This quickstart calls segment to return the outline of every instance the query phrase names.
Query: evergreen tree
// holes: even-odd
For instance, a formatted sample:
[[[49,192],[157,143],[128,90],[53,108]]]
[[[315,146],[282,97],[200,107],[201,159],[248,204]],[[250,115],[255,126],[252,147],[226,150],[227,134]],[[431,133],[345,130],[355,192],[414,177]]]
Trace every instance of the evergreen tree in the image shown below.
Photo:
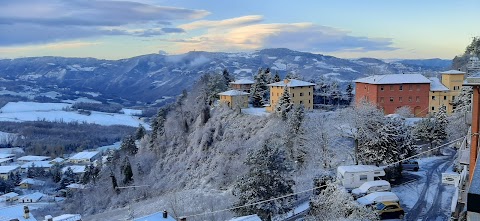
[[[278,70],[277,72],[276,70],[275,75],[273,79],[273,82],[271,83],[280,82],[281,81],[280,77],[278,73]]]
[[[352,83],[349,83],[346,89],[346,93],[347,99],[348,104],[350,104],[353,99],[354,95],[353,94],[353,88]]]
[[[290,169],[286,163],[285,155],[280,149],[266,141],[258,151],[249,153],[248,157],[245,163],[250,168],[246,175],[242,176],[236,183],[234,187],[234,195],[239,196],[239,201],[235,204],[239,206],[269,199],[288,194],[293,193],[292,187],[295,182],[288,176]],[[271,215],[287,212],[292,206],[293,197],[286,197],[278,200],[236,209],[235,213],[241,216],[245,215],[258,214],[264,220],[271,221]]]
[[[441,134],[438,133],[438,128],[437,124],[436,119],[432,117],[427,117],[429,118],[425,118],[418,122],[414,128],[414,134],[416,139],[419,140],[423,141],[428,142],[430,146],[430,150],[434,148],[434,145],[439,143],[445,138],[442,138]]]
[[[123,171],[122,171],[124,176],[123,183],[124,184],[128,184],[132,182],[133,182],[133,173],[131,165],[127,157],[125,157],[123,165]]]
[[[234,76],[232,76],[226,68],[222,71],[223,78],[224,78],[226,83],[226,87],[229,87],[229,83],[235,81]]]
[[[289,91],[287,86],[285,86],[281,97],[280,97],[275,109],[276,114],[282,118],[282,120],[286,121],[287,119],[288,112],[292,109],[293,105],[291,101]]]
[[[254,83],[252,86],[251,91],[251,95],[252,105],[255,107],[262,107],[269,96],[268,88],[267,84],[270,83],[269,74],[266,74],[264,70],[260,68],[257,74],[254,78]]]
[[[469,54],[479,56],[480,54],[480,37],[474,37],[471,43],[466,47],[465,54]]]
[[[146,133],[146,129],[142,126],[144,125],[139,124],[139,126],[136,131],[135,136],[136,140],[141,140],[139,139],[143,138]]]
[[[442,105],[439,109],[439,111],[435,113],[436,129],[435,133],[436,133],[439,140],[439,143],[447,139],[447,128],[449,121],[448,123],[447,115],[446,106]],[[438,153],[440,153],[440,149],[437,149]]]
[[[61,181],[62,177],[61,168],[58,164],[54,164],[56,165],[53,165],[51,170],[50,171],[52,178],[53,182],[57,183]]]
[[[164,128],[165,118],[167,113],[167,109],[165,108],[160,108],[155,118],[153,119],[151,127],[152,129],[152,133],[150,137],[150,148],[153,148],[153,146],[158,137],[159,137],[163,136],[164,132]]]
[[[115,176],[112,170],[110,174],[110,175],[112,183],[112,187],[114,191],[118,194],[120,193],[120,189],[118,188],[118,184]]]
[[[68,167],[67,169],[62,176],[61,180],[60,181],[60,187],[61,189],[65,189],[69,184],[75,183],[75,175],[71,167]]]
[[[133,136],[128,136],[124,138],[120,147],[120,150],[124,151],[126,153],[131,155],[135,155],[138,151],[138,149],[135,143],[135,138],[134,140]]]
[[[288,116],[287,124],[288,128],[285,132],[283,144],[284,142],[285,147],[288,152],[288,156],[291,161],[296,162],[296,166],[301,167],[305,163],[306,153],[304,149],[304,137],[305,132],[302,126],[305,116],[303,105],[294,105],[294,108]]]
[[[471,110],[471,102],[473,91],[472,87],[467,86],[463,86],[461,91],[459,95],[454,100],[454,107],[453,112],[456,113],[463,113],[467,112]]]

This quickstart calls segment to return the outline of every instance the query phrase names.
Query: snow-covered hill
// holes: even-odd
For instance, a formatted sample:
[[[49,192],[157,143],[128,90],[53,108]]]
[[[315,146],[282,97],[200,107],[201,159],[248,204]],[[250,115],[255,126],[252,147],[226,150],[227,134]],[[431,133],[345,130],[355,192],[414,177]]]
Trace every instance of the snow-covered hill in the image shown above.
[[[226,68],[238,78],[254,76],[258,68],[270,68],[274,71],[278,71],[282,77],[288,72],[296,72],[306,80],[317,79],[322,76],[342,82],[347,82],[357,78],[372,74],[412,72],[428,72],[449,69],[448,61],[438,62],[425,62],[420,65],[421,61],[409,62],[386,62],[376,59],[366,58],[349,60],[318,54],[294,51],[287,49],[265,49],[249,53],[193,52],[177,55],[168,55],[152,54],[119,60],[104,60],[87,58],[41,57],[10,59],[0,60],[0,94],[6,94],[25,97],[29,99],[40,96],[50,101],[73,100],[79,98],[90,98],[104,102],[113,101],[131,105],[166,101],[171,100],[183,90],[190,88],[198,77],[205,73],[214,73]]]

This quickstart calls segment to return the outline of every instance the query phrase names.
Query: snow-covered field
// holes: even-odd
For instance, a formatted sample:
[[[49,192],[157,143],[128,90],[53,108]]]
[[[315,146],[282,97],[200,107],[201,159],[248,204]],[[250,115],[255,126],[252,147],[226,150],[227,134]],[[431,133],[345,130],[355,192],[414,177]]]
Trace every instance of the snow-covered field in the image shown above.
[[[267,116],[271,113],[266,112],[266,109],[264,108],[258,108],[248,107],[250,108],[241,109],[242,113],[250,115],[261,116]]]
[[[136,127],[141,123],[147,130],[151,129],[149,125],[143,122],[136,117],[125,114],[116,114],[92,111],[90,115],[85,115],[72,111],[64,111],[63,108],[72,106],[71,104],[63,103],[47,103],[25,102],[11,102],[0,109],[0,121],[12,121],[17,122],[41,120],[71,122],[80,122],[93,123],[107,126],[114,125],[123,125]],[[133,110],[129,112],[130,114]]]

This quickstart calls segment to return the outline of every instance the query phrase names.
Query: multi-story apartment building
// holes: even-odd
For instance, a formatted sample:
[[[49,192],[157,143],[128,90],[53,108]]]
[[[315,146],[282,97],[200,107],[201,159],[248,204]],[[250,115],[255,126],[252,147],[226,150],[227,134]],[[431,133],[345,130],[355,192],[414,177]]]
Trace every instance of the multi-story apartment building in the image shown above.
[[[429,113],[433,113],[437,112],[441,105],[446,106],[447,114],[452,114],[454,106],[453,102],[458,95],[460,94],[464,77],[466,73],[461,71],[453,70],[441,72],[441,82],[437,77],[430,78],[431,82],[430,89]]]
[[[287,87],[290,95],[291,102],[294,104],[302,104],[305,109],[313,109],[313,91],[315,84],[308,82],[303,81],[294,79],[286,79],[279,82],[268,84],[270,88],[270,105],[265,108],[269,112],[273,112],[280,98],[283,94],[284,88]]]

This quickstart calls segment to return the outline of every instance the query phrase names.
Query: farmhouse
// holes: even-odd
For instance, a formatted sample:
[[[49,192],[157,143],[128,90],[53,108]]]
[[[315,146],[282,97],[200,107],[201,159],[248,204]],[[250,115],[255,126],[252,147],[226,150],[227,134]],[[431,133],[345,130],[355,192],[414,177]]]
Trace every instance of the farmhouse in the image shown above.
[[[89,164],[93,162],[98,159],[100,159],[101,155],[99,151],[82,151],[84,152],[80,152],[69,158],[68,162],[75,164]]]
[[[0,166],[0,178],[2,178],[6,180],[9,179],[11,173],[15,173],[15,172],[19,171],[20,166]]]

